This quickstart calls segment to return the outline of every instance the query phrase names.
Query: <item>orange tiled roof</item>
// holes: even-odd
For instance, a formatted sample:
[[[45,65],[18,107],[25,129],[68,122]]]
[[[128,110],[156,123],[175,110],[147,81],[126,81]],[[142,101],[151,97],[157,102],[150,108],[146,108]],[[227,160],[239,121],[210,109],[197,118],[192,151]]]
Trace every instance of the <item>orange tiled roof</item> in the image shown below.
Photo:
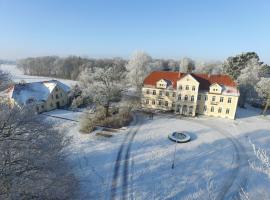
[[[237,85],[230,76],[226,75],[218,75],[198,74],[192,74],[194,73],[190,74],[200,83],[200,89],[203,90],[208,90],[210,85],[214,83],[217,83],[221,85],[232,87],[236,87]],[[179,80],[187,74],[183,73],[176,72],[162,71],[155,71],[150,74],[144,79],[144,85],[150,85],[155,86],[157,81],[161,80],[159,79],[164,79],[169,80],[171,81],[174,88],[176,88],[177,81]]]

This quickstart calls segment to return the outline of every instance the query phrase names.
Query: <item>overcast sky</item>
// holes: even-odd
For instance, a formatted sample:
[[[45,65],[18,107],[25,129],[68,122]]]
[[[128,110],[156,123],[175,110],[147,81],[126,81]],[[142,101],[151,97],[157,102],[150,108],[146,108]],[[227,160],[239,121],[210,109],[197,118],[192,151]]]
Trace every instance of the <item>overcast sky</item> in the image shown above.
[[[77,55],[93,57],[113,57],[117,56],[127,58],[134,50],[143,50],[149,53],[153,58],[179,58],[186,56],[196,59],[218,59],[222,60],[228,57],[242,52],[251,51],[257,52],[263,61],[270,63],[270,0],[132,0],[29,0],[0,0],[0,59],[13,59],[31,56],[56,55],[62,56],[71,55]]]

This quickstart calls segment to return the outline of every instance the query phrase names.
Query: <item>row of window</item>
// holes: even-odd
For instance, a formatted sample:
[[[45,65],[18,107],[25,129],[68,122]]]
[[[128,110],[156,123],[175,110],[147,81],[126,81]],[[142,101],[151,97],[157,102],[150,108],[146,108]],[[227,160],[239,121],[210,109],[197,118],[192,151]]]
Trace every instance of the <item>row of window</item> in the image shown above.
[[[185,90],[189,90],[191,86],[191,90],[194,91],[197,89],[195,88],[197,87],[193,86],[186,85],[185,88]],[[179,90],[183,90],[183,86],[181,85],[179,85],[178,88]]]
[[[169,91],[165,91],[167,92],[164,92],[165,96],[169,96],[168,97],[170,96],[170,92]],[[152,95],[157,95],[156,90],[153,90],[152,93]],[[160,90],[159,92],[159,96],[162,96],[163,95],[163,91]],[[146,90],[146,94],[150,94],[150,90]],[[175,93],[176,94],[174,91],[171,95],[173,96],[171,97],[175,97]]]
[[[229,97],[227,101],[227,103],[232,103],[232,98]],[[166,94],[164,95],[169,97],[170,96],[170,92],[168,91],[166,91],[165,93]],[[219,102],[224,102],[224,97],[220,97]],[[216,96],[212,96],[212,101],[215,102],[216,100]],[[162,96],[163,95],[163,91],[160,90],[159,92],[159,96]],[[157,94],[155,89],[154,91],[153,89],[152,94],[152,95],[156,95]],[[186,100],[188,100],[188,96],[186,95],[185,94],[184,100],[188,101]],[[174,96],[175,98],[176,93],[174,92],[171,94],[173,98]],[[192,101],[194,101],[194,96],[192,95],[190,99]],[[181,100],[181,95],[182,94],[178,95],[178,100]],[[198,96],[198,100],[201,100],[201,96],[200,93]],[[146,94],[150,94],[150,90],[146,90]],[[206,101],[208,100],[208,96],[205,96],[204,99]]]
[[[156,104],[160,106],[164,104],[165,105],[167,108],[169,104],[168,101],[164,101],[164,103],[163,102],[162,100],[157,100],[157,103],[156,100],[151,100],[151,104],[153,105],[157,105],[155,104],[158,103]],[[148,99],[146,99],[146,104],[150,104],[150,100]],[[174,107],[174,104],[173,105]]]
[[[227,101],[227,103],[232,103],[232,98],[229,97]],[[219,100],[219,102],[224,102],[224,97],[220,97]],[[212,101],[215,102],[216,100],[216,96],[212,96]],[[201,96],[199,93],[198,98],[198,100],[201,100]],[[207,101],[208,99],[207,95],[206,97],[205,95],[204,100]]]
[[[59,95],[57,93],[55,96],[56,99],[59,99]],[[60,94],[61,98],[63,96],[61,92]],[[54,95],[52,95],[52,99],[54,99]]]
[[[149,99],[146,99],[146,104],[149,104],[156,105],[156,103],[160,106],[163,105],[163,101],[159,100],[156,102],[156,100],[151,100],[151,103]],[[210,112],[215,112],[215,107],[213,106],[211,106]],[[164,101],[164,104],[167,108],[169,104],[168,101]],[[177,105],[177,111],[179,112],[181,108],[181,106],[179,105]],[[218,113],[222,113],[222,109],[220,106],[218,109]],[[225,112],[227,114],[231,113],[230,112],[230,110],[228,107]],[[204,112],[208,111],[207,110],[207,106],[204,106]],[[189,107],[190,113],[192,109],[193,111],[193,106],[191,106]],[[173,102],[172,107],[176,106],[175,105]],[[183,106],[184,111],[183,109],[184,112],[186,108]]]
[[[214,106],[212,106],[210,110],[210,112],[214,112],[215,110]],[[228,107],[226,110],[226,114],[229,114],[230,113],[230,109]],[[222,109],[220,106],[218,109],[218,113],[222,113]],[[206,109],[208,108],[204,108]],[[206,111],[207,110],[205,110],[205,111]]]

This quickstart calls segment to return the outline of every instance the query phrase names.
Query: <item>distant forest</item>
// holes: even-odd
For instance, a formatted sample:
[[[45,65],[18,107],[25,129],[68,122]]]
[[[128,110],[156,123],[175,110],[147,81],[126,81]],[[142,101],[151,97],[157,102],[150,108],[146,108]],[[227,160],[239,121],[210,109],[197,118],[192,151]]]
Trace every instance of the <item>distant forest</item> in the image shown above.
[[[111,59],[91,59],[74,56],[70,56],[65,58],[61,58],[56,56],[48,56],[44,57],[39,57],[22,59],[17,62],[18,67],[23,70],[24,74],[30,75],[41,76],[46,76],[58,78],[69,79],[76,80],[81,72],[87,68],[94,70],[94,68],[98,67],[102,68],[109,65],[117,65],[124,70],[126,65],[127,61],[119,58]]]
[[[110,66],[115,65],[123,70],[126,70],[126,66],[129,61],[121,58],[103,59],[84,58],[76,56],[72,56],[61,58],[63,57],[51,56],[46,56],[44,57],[39,57],[22,59],[17,62],[18,67],[23,70],[24,74],[29,75],[42,76],[46,76],[58,78],[77,80],[77,79],[81,72],[88,68],[94,71],[95,68],[102,68]],[[155,66],[155,69],[160,70],[167,70],[165,71],[171,70],[176,71],[174,70],[179,70],[179,61],[158,59],[154,59],[151,61],[151,65]]]

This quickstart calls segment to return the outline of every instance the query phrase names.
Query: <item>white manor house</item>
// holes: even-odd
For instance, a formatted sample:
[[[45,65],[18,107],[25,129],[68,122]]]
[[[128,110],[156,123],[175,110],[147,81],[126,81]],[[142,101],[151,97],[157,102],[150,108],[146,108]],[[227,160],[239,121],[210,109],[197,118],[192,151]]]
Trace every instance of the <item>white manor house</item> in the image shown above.
[[[189,116],[195,116],[196,114],[226,118],[234,119],[237,109],[238,99],[240,95],[235,82],[227,75],[191,74],[163,71],[154,71],[146,77],[143,83],[142,94],[142,107],[145,109],[150,109],[168,111],[173,111],[178,114]]]

